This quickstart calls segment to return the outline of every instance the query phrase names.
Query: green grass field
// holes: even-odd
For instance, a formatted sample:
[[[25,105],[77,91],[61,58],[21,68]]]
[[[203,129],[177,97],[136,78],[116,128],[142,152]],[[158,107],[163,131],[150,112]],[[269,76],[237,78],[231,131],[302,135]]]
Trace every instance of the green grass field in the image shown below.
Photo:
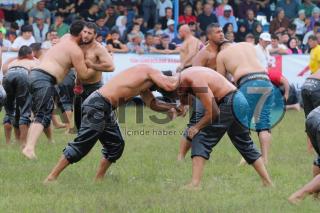
[[[179,189],[191,179],[191,161],[189,157],[183,162],[177,162],[176,159],[181,132],[186,124],[188,118],[180,118],[166,125],[153,124],[148,117],[152,112],[146,108],[143,124],[135,124],[134,109],[127,109],[126,123],[121,125],[126,142],[125,150],[122,157],[109,171],[105,180],[101,183],[94,183],[93,179],[101,156],[100,152],[101,146],[98,142],[93,150],[80,162],[67,168],[57,183],[45,187],[42,182],[59,158],[67,142],[73,139],[75,135],[65,135],[63,130],[55,130],[55,144],[48,144],[44,135],[37,146],[38,161],[28,161],[20,153],[18,145],[4,145],[3,131],[1,129],[0,163],[0,212],[128,212],[263,212],[319,212],[320,202],[309,198],[297,206],[290,205],[287,201],[287,197],[294,191],[312,178],[311,169],[314,156],[307,153],[304,130],[304,117],[302,112],[288,112],[280,124],[273,129],[273,142],[268,169],[275,184],[275,188],[263,188],[255,171],[250,166],[238,167],[240,156],[227,137],[222,140],[214,150],[206,166],[203,181],[203,190],[196,192],[186,191]],[[142,136],[138,135],[130,136],[125,133],[132,130],[149,131],[149,135]],[[169,131],[174,135],[168,136],[159,135],[162,130]],[[256,135],[252,134],[256,142]]]

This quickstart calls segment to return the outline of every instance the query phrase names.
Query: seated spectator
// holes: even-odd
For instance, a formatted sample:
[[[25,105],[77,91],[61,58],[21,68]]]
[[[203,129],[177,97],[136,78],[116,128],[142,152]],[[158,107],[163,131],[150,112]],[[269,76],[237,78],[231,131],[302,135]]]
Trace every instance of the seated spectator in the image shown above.
[[[282,44],[287,45],[288,42],[290,38],[289,34],[287,32],[283,32],[282,34],[281,32],[281,36],[279,42]]]
[[[107,40],[107,50],[108,48],[109,52],[122,53],[127,53],[129,51],[127,46],[120,41],[120,32],[117,30],[112,30],[111,33],[111,38]]]
[[[20,30],[18,29],[20,29],[18,24],[15,22],[14,22],[10,24],[9,33],[12,33],[19,34]],[[8,32],[7,33],[8,35]]]
[[[253,31],[252,35],[253,34],[255,38],[255,43],[259,43],[258,42],[260,38],[260,34],[264,33],[263,32],[263,28],[261,24],[259,23],[258,23],[253,30]]]
[[[128,48],[130,53],[133,53],[142,54],[146,52],[146,48],[142,41],[142,36],[141,38],[139,33],[137,33],[132,35],[132,41],[127,44]]]
[[[32,25],[25,25],[21,27],[21,36],[17,37],[13,43],[10,49],[8,50],[11,51],[18,52],[21,46],[25,45],[28,46],[33,43],[35,43],[35,40],[33,36],[32,35],[33,29]]]
[[[233,43],[235,41],[235,37],[234,32],[228,32],[225,34],[225,38],[231,42]]]
[[[315,23],[320,21],[320,9],[318,7],[314,7],[314,9],[312,11],[312,15],[310,19],[310,24],[307,29],[307,33],[308,32],[312,30]]]
[[[62,14],[58,13],[56,13],[55,18],[54,24],[52,24],[51,29],[57,32],[59,37],[61,37],[65,34],[69,32],[69,24],[68,26],[65,22],[64,24],[64,16]]]
[[[202,43],[202,44],[206,44],[208,39],[207,40],[207,36],[206,32],[202,32],[201,31],[200,36],[199,38]]]
[[[247,15],[245,20],[244,18],[244,23],[246,26],[247,31],[251,33],[253,33],[254,30],[257,24],[261,23],[255,19],[255,15],[253,10],[249,9],[248,11],[247,9],[246,15]]]
[[[57,12],[63,15],[65,19],[65,21],[69,24],[71,23],[73,18],[76,11],[75,10],[75,1],[71,0],[59,0],[57,4]]]
[[[245,38],[248,32],[247,33],[246,25],[243,23],[239,23],[238,26],[238,32],[236,33],[235,40],[237,42],[244,42],[245,40]]]
[[[167,27],[167,22],[171,19],[173,20],[174,19],[173,15],[173,11],[172,8],[168,7],[165,9],[166,16],[165,14],[165,17],[160,18],[160,22],[162,25],[162,30],[166,29]]]
[[[305,11],[303,10],[299,10],[298,14],[298,18],[295,19],[293,23],[296,25],[296,35],[299,39],[300,40],[304,39],[303,38],[304,33],[305,34],[307,29],[305,23]]]
[[[93,0],[76,0],[75,3],[74,7],[75,9],[75,13],[79,15],[83,13],[83,12],[87,10],[87,8],[90,8],[94,2]],[[103,5],[100,0],[99,4],[98,2],[99,8],[102,8],[103,10],[104,5]]]
[[[228,23],[232,23],[234,32],[237,32],[238,30],[238,29],[235,17],[233,16],[231,16],[232,8],[231,6],[227,5],[224,8],[224,12],[223,16],[219,16],[218,19],[218,21],[221,27],[225,26],[224,25]]]
[[[154,28],[146,32],[149,34],[155,35],[158,34],[163,34],[164,33],[162,29],[162,24],[159,22],[155,24]]]
[[[198,38],[200,37],[200,34],[198,30],[197,29],[197,24],[194,22],[190,22],[188,25],[192,33],[192,35]]]
[[[126,36],[127,31],[126,30],[127,19],[126,16],[118,16],[118,18],[116,20],[116,28],[119,32],[119,33],[121,40],[125,40],[127,39]],[[122,39],[123,38],[125,39]]]
[[[196,0],[194,4],[192,5],[194,5],[194,9],[193,10],[196,17],[197,17],[201,14],[203,13],[203,5],[202,0]]]
[[[308,40],[309,36],[313,35],[317,35],[316,34],[320,29],[320,22],[316,22],[314,26],[312,31],[307,32],[304,36],[302,43],[303,45],[307,45]]]
[[[1,50],[0,51],[2,50],[2,52],[8,51],[10,48],[12,44],[9,40],[6,39],[4,35],[5,35],[1,30],[0,32],[0,46]]]
[[[271,38],[271,44],[268,45],[266,49],[269,51],[270,55],[279,55],[286,54],[287,52],[287,48],[284,44],[280,44],[279,42],[279,38],[275,35],[272,35]]]
[[[35,21],[35,17],[38,15],[40,15],[44,17],[45,23],[47,23],[50,27],[51,19],[51,14],[49,10],[45,8],[45,1],[39,1],[36,7],[30,10],[29,14],[28,12],[29,20],[29,24],[32,25]]]
[[[165,34],[161,36],[161,43],[157,45],[155,45],[155,48],[151,49],[151,53],[169,54],[179,53],[178,52],[175,44],[171,43],[170,42],[170,37],[167,35]]]
[[[305,12],[306,17],[310,17],[312,14],[313,8],[317,6],[311,2],[313,1],[311,0],[304,0],[302,4],[300,5],[299,10],[303,9]]]
[[[282,8],[284,11],[286,17],[290,20],[292,20],[297,17],[298,12],[299,8],[299,5],[297,1],[295,0],[280,0],[277,5],[277,8]]]
[[[245,42],[251,43],[251,44],[255,45],[255,38],[253,34],[252,33],[248,33],[245,38]]]
[[[207,26],[212,23],[215,22],[215,23],[218,22],[217,17],[212,13],[213,9],[212,5],[208,3],[206,3],[205,5],[204,3],[204,8],[203,13],[198,16],[198,21],[200,30],[202,31],[206,31]]]
[[[127,36],[127,38],[129,42],[132,41],[132,37],[136,36],[136,34],[140,34],[139,35],[143,41],[144,37],[144,35],[140,30],[140,25],[138,24],[134,24],[134,25],[131,31]]]
[[[0,19],[0,32],[2,32],[5,36],[7,32],[7,31],[4,25],[4,19]]]
[[[79,15],[84,18],[85,21],[90,22],[96,22],[98,18],[98,15],[97,15],[99,11],[99,8],[97,4],[94,4],[87,10],[84,11]]]
[[[229,32],[234,32],[233,26],[232,23],[228,23],[224,25],[223,28],[223,33],[225,34]]]
[[[97,28],[98,28],[97,30],[97,34],[100,34],[103,38],[107,38],[105,37],[109,34],[109,30],[108,27],[107,27],[104,25],[105,21],[104,23],[104,19],[103,17],[99,17],[96,22]],[[103,40],[104,42],[104,39]]]
[[[281,8],[277,8],[274,19],[271,21],[269,30],[270,34],[275,34],[279,32],[285,32],[289,25],[289,21],[285,16],[284,10]]]
[[[226,5],[227,7],[227,5],[231,7],[231,16],[234,16],[234,14],[231,6],[228,4],[230,2],[227,0],[222,0],[220,4],[218,4],[220,5],[216,7],[215,11],[215,15],[219,17],[219,16],[223,16],[224,14],[224,9]]]
[[[257,13],[257,5],[254,1],[250,0],[245,0],[241,1],[241,2],[238,7],[238,18],[241,19],[246,19],[248,15],[247,13],[248,11],[249,10],[253,12],[253,18]]]
[[[290,38],[288,42],[288,46],[287,44],[288,48],[286,54],[302,54],[302,50],[298,48],[298,39],[294,37],[292,38]]]
[[[96,39],[94,39],[104,47],[106,47],[106,43],[104,42],[104,38],[102,34],[101,33],[97,33]]]
[[[193,15],[193,10],[191,5],[187,5],[185,8],[184,13],[184,15],[179,16],[179,24],[189,24],[191,22],[197,22],[197,17]]]
[[[116,25],[117,16],[115,12],[115,7],[113,5],[109,5],[107,9],[105,11],[105,19],[104,17],[105,26],[109,28],[110,29],[112,29],[113,26]]]
[[[10,42],[12,45],[13,43],[16,39],[17,38],[17,34],[14,32],[10,32],[10,30],[8,34],[7,32],[7,38]]]
[[[47,37],[46,41],[43,42],[41,46],[41,48],[45,50],[49,49],[59,41],[59,37],[57,31],[53,30],[51,30],[48,32],[46,37]]]
[[[153,42],[154,46],[162,44],[161,43],[161,35],[155,35],[153,38]]]
[[[174,29],[174,24],[175,24],[174,20],[170,19],[172,20],[169,20],[167,24],[168,28],[164,30],[164,33],[167,35],[169,35],[170,39],[171,42],[173,40],[175,36]]]
[[[144,42],[146,52],[144,53],[150,53],[152,49],[156,48],[155,47],[154,42],[154,35],[150,33],[147,33],[145,37],[145,44]]]
[[[166,8],[173,8],[172,1],[170,0],[162,0],[158,1],[158,10],[159,18],[162,19],[166,17]]]
[[[290,23],[288,27],[287,32],[290,38],[292,37],[296,37],[296,28],[297,28],[295,24],[294,23]]]
[[[37,22],[32,24],[34,37],[37,43],[41,43],[46,40],[46,37],[45,37],[49,30],[49,26],[48,24],[43,21],[45,21],[44,18],[41,13],[40,13],[35,16],[36,21]]]

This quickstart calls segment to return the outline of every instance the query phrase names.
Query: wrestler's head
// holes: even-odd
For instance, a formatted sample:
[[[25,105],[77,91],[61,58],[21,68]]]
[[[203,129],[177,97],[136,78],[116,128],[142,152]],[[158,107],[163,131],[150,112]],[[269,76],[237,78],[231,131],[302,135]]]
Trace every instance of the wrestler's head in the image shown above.
[[[232,45],[232,41],[226,40],[225,40],[220,44],[219,49],[220,51],[225,49],[231,46]]]
[[[42,54],[41,43],[32,43],[30,46],[30,47],[32,50],[32,56],[38,59],[39,59]]]
[[[218,23],[213,23],[209,25],[208,26],[206,30],[207,36],[209,42],[215,43],[213,44],[219,45],[225,40],[223,31],[221,27]]]
[[[176,99],[177,95],[176,90],[172,91],[166,91],[163,89],[159,87],[155,84],[153,84],[150,88],[151,91],[156,91],[162,94],[162,95],[166,100],[166,98],[169,99]],[[166,76],[172,77],[173,80],[175,80],[174,76],[173,75],[172,71],[168,70],[169,71],[162,71],[162,74]]]
[[[88,44],[92,43],[95,39],[97,35],[97,32],[98,28],[96,24],[91,22],[87,22],[83,30],[82,31],[82,44]]]
[[[32,49],[28,46],[24,45],[21,47],[20,48],[18,52],[18,59],[31,59],[33,58]]]
[[[84,28],[84,27],[86,23],[84,21],[80,20],[77,20],[73,22],[70,27],[70,34],[75,37],[77,38],[77,42],[80,44],[82,39],[82,35],[81,33]]]

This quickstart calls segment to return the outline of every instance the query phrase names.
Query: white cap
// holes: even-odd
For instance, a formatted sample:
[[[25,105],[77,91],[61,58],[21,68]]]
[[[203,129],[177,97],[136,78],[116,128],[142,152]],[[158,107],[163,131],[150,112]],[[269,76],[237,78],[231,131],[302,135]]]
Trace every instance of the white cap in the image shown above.
[[[224,11],[232,11],[232,7],[229,5],[225,5],[224,7]]]
[[[269,33],[265,32],[263,33],[261,33],[259,38],[265,41],[271,42],[271,35]]]
[[[167,22],[167,26],[171,25],[175,25],[173,24],[175,23],[173,19],[169,19]]]

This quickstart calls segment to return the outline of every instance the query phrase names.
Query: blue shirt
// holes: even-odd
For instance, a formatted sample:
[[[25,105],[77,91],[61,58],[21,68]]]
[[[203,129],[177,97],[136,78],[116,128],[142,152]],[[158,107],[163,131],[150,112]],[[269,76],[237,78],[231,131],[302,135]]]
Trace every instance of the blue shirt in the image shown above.
[[[236,20],[234,16],[229,16],[231,17],[227,18],[223,16],[219,16],[218,19],[218,21],[221,27],[223,28],[224,25],[228,23],[231,23],[233,26],[233,31],[236,32],[238,31],[238,28]]]

